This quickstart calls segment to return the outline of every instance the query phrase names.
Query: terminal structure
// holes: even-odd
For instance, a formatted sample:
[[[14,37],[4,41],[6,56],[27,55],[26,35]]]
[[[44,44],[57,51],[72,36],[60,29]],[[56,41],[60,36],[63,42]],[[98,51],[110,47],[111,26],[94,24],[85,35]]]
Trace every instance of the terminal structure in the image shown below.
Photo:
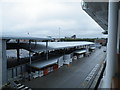
[[[53,71],[62,66],[64,65],[62,64],[69,65],[72,61],[74,59],[80,58],[84,56],[89,55],[89,53],[95,49],[95,44],[91,42],[49,42],[52,40],[48,38],[44,38],[26,37],[3,37],[0,39],[1,45],[0,43],[1,47],[0,47],[2,51],[1,54],[0,67],[1,65],[0,76],[0,86],[6,85],[8,83],[12,83],[13,81],[17,81],[19,80],[28,78],[28,79],[44,76],[42,75],[47,75],[48,73]],[[7,54],[8,51],[12,51],[10,50],[15,50],[16,57],[8,56],[13,52],[10,52]],[[26,50],[27,56],[23,54],[22,50]]]
[[[102,84],[101,87],[104,88],[120,88],[119,86],[120,84],[120,54],[119,56],[120,52],[120,48],[119,50],[120,44],[120,24],[119,26],[120,20],[120,4],[119,0],[106,0],[102,2],[101,1],[103,0],[91,0],[93,2],[89,2],[90,0],[83,0],[82,6],[83,10],[97,22],[105,31],[105,33],[108,32],[108,36],[107,53],[107,63],[104,77],[101,83]]]
[[[95,50],[95,44],[91,42],[48,42],[52,40],[48,38],[23,37],[3,37],[1,38],[0,39],[0,50],[1,48],[0,57],[0,88],[5,85],[14,81],[17,81],[23,79],[23,80],[28,79],[45,76],[46,75],[50,72],[54,71],[64,65],[68,65],[74,60],[78,58],[80,58],[84,56],[89,56],[90,52]],[[116,0],[106,0],[109,2],[89,2],[89,0],[83,0],[82,6],[83,10],[97,22],[105,31],[105,33],[108,33],[107,53],[106,64],[105,73],[104,71],[99,81],[98,86],[101,88],[120,88],[120,60],[120,49],[119,51],[120,43],[120,24],[119,26],[120,20],[120,3]],[[7,56],[7,52],[10,50],[14,50],[12,49],[16,50],[16,57],[12,58],[9,56]],[[21,50],[27,50],[24,52],[28,52],[28,56],[26,57],[23,53],[23,56],[21,56]],[[90,72],[92,72],[93,73],[99,65],[96,65],[94,70]],[[87,80],[91,77],[89,77],[85,80]],[[92,75],[90,73],[88,76]],[[20,88],[24,86],[19,87]]]

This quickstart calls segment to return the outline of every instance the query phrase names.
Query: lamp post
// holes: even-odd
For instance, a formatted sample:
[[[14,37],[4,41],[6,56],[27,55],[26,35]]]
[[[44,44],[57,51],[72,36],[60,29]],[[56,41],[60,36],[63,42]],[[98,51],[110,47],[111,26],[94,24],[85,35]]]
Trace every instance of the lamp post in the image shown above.
[[[59,26],[59,41],[60,39],[60,30],[61,28]]]

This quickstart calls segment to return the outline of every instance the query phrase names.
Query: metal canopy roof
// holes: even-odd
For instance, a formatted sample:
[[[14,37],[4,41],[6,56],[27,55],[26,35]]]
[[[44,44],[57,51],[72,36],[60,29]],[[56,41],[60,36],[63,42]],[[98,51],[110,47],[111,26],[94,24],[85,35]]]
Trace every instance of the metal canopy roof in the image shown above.
[[[96,21],[106,32],[108,29],[108,2],[87,2],[87,0],[82,0],[86,2],[82,3],[82,7],[84,11]]]
[[[36,45],[32,43],[29,47],[29,44],[27,43],[21,43],[20,46],[21,47],[24,49],[25,49],[32,52],[41,52],[46,51],[46,45],[38,44],[36,44]],[[54,48],[52,48],[48,46],[47,50],[52,50]],[[30,50],[30,48],[31,48],[31,49]]]
[[[59,58],[57,57],[58,58],[54,58],[47,60],[45,60],[37,62],[32,63],[31,66],[32,67],[39,69],[41,69],[47,66],[54,65],[52,64],[57,64]]]
[[[78,50],[73,53],[79,54],[82,54],[87,52],[87,50]]]
[[[46,38],[48,37],[42,38],[36,37],[24,36],[4,36],[0,37],[2,39],[9,40],[10,39],[23,40],[42,40],[40,41],[47,40],[53,40],[50,38]]]
[[[78,46],[91,45],[95,43],[89,42],[48,42],[48,46],[47,50],[54,50],[59,49],[72,48]],[[31,45],[28,44],[30,43],[19,43],[19,48],[22,48],[32,52],[39,52],[46,51],[46,42],[37,42],[37,44],[31,43]],[[11,45],[12,47],[10,48],[14,47],[15,44],[18,45],[18,43],[15,43]]]
[[[95,44],[92,42],[78,41],[80,42],[50,42],[49,41],[48,46],[55,49],[61,49],[64,48],[62,49],[66,48],[70,48],[78,46],[88,45]],[[45,45],[45,42],[38,42],[38,44],[43,45]]]
[[[91,42],[50,42],[49,41],[47,50],[55,50],[59,49],[72,48],[77,46],[81,46],[95,44]],[[35,45],[34,45],[30,47],[34,47],[30,49],[34,52],[45,51],[46,51],[46,43],[44,42],[38,42],[36,46],[36,49],[35,47],[34,49]],[[29,49],[27,45],[26,47],[28,49]],[[42,47],[41,48],[41,46],[42,46]]]

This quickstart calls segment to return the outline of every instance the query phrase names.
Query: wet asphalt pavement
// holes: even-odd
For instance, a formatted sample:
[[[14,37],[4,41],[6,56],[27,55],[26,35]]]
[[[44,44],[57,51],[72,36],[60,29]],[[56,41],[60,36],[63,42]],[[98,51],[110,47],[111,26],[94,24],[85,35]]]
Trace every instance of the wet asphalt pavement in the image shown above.
[[[27,81],[23,82],[23,84],[29,87],[34,88],[80,88],[82,87],[82,83],[83,83],[85,79],[95,66],[96,64],[100,64],[105,58],[106,57],[106,53],[102,51],[106,48],[104,47],[100,48],[102,49],[96,49],[96,51],[91,53],[92,54],[88,57],[85,57],[78,60],[74,60],[70,65],[70,66],[65,65],[60,68],[56,71],[52,72],[45,76],[31,80],[32,81]]]

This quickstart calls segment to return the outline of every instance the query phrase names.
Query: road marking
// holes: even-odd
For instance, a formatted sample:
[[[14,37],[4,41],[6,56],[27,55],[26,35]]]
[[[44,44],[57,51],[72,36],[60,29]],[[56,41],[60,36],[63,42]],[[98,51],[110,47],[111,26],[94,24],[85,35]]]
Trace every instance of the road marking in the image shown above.
[[[82,84],[82,88],[86,88],[87,86],[88,85],[95,74],[95,73],[98,69],[100,66],[100,64],[96,64],[95,66],[85,79]]]

